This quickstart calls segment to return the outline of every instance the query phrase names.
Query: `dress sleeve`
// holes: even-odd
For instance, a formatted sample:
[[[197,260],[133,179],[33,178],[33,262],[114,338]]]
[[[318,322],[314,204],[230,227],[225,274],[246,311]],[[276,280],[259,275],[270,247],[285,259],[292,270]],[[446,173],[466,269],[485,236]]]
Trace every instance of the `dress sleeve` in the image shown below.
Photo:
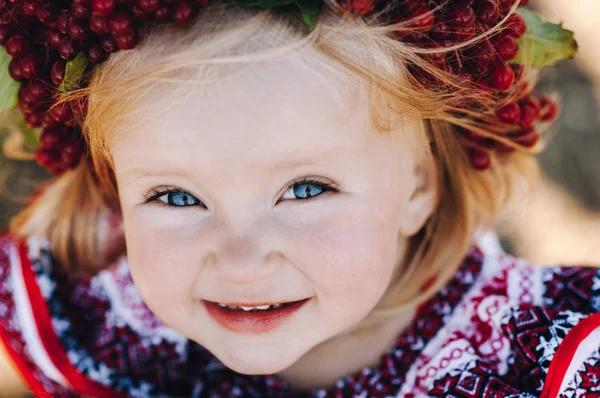
[[[502,319],[502,331],[513,342],[515,362],[518,366],[519,377],[525,387],[538,385],[536,389],[528,392],[543,398],[600,397],[600,267],[562,266],[553,266],[531,271],[540,278],[541,296],[536,301],[538,305],[526,306],[521,303]]]
[[[8,355],[29,388],[37,396],[69,396],[67,384],[63,376],[50,359],[36,326],[35,316],[45,308],[36,308],[30,299],[26,285],[27,274],[23,267],[18,241],[7,234],[0,235],[0,338]]]
[[[466,297],[460,310],[448,320],[449,326],[442,343],[427,358],[427,365],[423,370],[431,370],[429,389],[423,396],[434,397],[459,396],[471,397],[496,396],[519,398],[541,397],[545,398],[600,397],[600,267],[543,267],[529,264],[524,260],[503,255],[499,258],[504,265],[491,268],[479,287]]]
[[[594,397],[600,397],[600,312],[588,316],[582,320],[569,331],[556,351],[550,364],[541,398],[556,397],[577,397],[581,396]]]

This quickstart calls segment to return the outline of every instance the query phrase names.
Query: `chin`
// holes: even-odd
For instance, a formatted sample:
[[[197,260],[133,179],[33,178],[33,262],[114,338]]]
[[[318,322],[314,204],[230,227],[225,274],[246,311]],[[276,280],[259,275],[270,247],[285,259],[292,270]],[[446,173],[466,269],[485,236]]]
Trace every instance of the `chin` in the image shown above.
[[[261,353],[260,349],[255,349],[248,347],[241,347],[233,352],[220,353],[213,353],[222,363],[230,369],[238,373],[248,375],[259,375],[274,374],[280,372],[294,364],[302,355],[293,355],[289,352],[268,352],[271,350],[265,350]]]

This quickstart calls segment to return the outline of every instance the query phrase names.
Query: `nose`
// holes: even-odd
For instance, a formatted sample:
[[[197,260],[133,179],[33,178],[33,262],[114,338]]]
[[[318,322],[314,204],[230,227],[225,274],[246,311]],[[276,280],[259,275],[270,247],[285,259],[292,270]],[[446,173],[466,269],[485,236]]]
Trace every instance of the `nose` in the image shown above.
[[[254,238],[244,234],[244,236],[229,236],[222,249],[216,256],[216,267],[217,277],[233,284],[240,285],[246,285],[269,277],[275,273],[280,266],[282,259],[281,255],[275,252],[270,252],[263,250]]]

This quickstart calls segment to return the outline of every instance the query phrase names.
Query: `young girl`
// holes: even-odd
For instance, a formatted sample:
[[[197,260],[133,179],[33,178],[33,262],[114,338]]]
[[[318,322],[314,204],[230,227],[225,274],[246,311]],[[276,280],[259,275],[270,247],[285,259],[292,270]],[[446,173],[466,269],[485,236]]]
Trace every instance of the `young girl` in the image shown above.
[[[569,55],[575,44],[559,26],[544,23],[513,0],[477,0],[373,2],[361,0],[315,2],[234,4],[227,2],[78,0],[55,2],[2,1],[1,39],[10,58],[9,75],[23,85],[15,91],[28,126],[42,129],[37,159],[58,176],[43,187],[0,240],[0,335],[7,357],[29,389],[39,396],[144,397],[264,397],[271,396],[360,397],[596,397],[600,396],[600,269],[589,267],[538,267],[503,253],[492,233],[486,232],[499,212],[537,173],[531,152],[538,147],[539,130],[557,114],[554,101],[532,90],[537,68]],[[538,47],[548,29],[559,33],[550,49]],[[6,372],[2,386],[17,377]]]

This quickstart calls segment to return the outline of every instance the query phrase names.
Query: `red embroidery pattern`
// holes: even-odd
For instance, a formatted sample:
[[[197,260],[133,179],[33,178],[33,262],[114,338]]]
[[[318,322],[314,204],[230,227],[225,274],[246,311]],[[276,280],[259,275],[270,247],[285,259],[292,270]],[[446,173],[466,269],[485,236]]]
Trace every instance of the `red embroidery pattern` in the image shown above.
[[[74,278],[61,272],[49,249],[41,243],[39,253],[32,253],[31,266],[50,313],[56,334],[72,365],[93,381],[129,396],[140,397],[291,397],[388,397],[392,396],[419,397],[451,396],[460,397],[538,397],[554,353],[566,335],[582,318],[600,310],[600,270],[591,268],[551,268],[535,271],[507,256],[488,257],[477,246],[467,255],[454,276],[438,294],[420,306],[412,323],[397,339],[393,347],[383,355],[377,367],[367,368],[338,380],[333,387],[300,394],[292,392],[286,381],[275,376],[245,376],[229,370],[201,346],[180,336],[158,321],[139,298],[126,267],[107,270],[92,278]],[[12,341],[14,353],[26,359],[26,369],[52,397],[69,392],[47,378],[36,365],[22,339],[22,326],[16,321],[10,281],[9,237],[0,240],[0,286],[0,325],[3,341]],[[577,374],[577,388],[596,393],[592,386],[600,377],[590,369],[597,368],[597,358],[591,356]]]

